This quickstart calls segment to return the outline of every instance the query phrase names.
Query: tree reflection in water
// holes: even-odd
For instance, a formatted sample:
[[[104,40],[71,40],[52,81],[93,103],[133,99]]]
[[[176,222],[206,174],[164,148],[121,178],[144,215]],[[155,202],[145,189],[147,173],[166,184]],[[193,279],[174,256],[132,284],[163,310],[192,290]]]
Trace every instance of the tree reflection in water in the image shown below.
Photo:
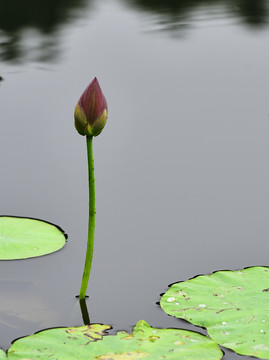
[[[53,58],[57,51],[58,46],[57,35],[60,29],[65,25],[80,16],[80,11],[91,4],[91,0],[48,0],[44,1],[40,0],[12,0],[2,0],[0,3],[0,59],[7,61],[17,61],[24,57],[29,49],[37,52],[37,57],[49,59]],[[35,39],[37,43],[32,43],[27,45],[25,42],[30,41],[34,42]]]
[[[267,25],[269,20],[268,4],[268,0],[186,0],[121,0],[124,2],[128,1],[130,5],[138,9],[146,11],[153,12],[159,16],[159,23],[161,23],[166,30],[180,29],[188,26],[187,23],[191,18],[194,12],[201,8],[208,10],[208,11],[212,17],[212,9],[216,15],[222,15],[233,18],[249,26],[259,28]]]
[[[88,8],[92,5],[93,0],[48,0],[44,1],[40,0],[12,0],[2,0],[0,3],[0,59],[7,61],[16,61],[35,54],[35,59],[49,60],[54,58],[57,54],[59,50],[59,31],[67,24],[84,15],[83,9]],[[204,15],[208,14],[209,19],[216,19],[220,16],[238,21],[253,28],[259,28],[267,25],[269,17],[268,6],[268,0],[164,0],[120,0],[123,4],[127,4],[131,7],[139,11],[145,11],[158,16],[158,23],[161,28],[172,32],[177,31],[179,34],[181,30],[193,25],[195,21],[190,25],[193,15],[202,8]]]

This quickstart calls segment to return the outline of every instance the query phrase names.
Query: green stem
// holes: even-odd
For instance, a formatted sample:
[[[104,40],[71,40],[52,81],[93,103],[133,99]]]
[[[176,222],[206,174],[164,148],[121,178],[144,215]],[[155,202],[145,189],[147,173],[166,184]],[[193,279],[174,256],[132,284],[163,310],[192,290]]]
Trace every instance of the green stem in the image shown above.
[[[86,255],[84,269],[81,286],[80,290],[79,299],[85,299],[90,272],[93,254],[94,239],[95,221],[95,188],[94,165],[93,157],[92,140],[93,136],[86,136],[87,144],[88,165],[89,187],[89,211],[88,234],[88,238]]]

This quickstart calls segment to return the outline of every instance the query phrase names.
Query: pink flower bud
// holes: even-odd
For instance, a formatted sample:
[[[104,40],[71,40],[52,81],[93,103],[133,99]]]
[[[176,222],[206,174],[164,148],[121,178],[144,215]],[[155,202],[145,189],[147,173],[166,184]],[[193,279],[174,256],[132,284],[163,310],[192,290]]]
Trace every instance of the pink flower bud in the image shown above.
[[[84,135],[91,136],[95,136],[99,135],[102,131],[106,123],[107,117],[107,109],[108,109],[106,100],[103,94],[98,81],[95,77],[92,82],[88,86],[81,96],[76,106],[74,115],[75,119],[75,126],[80,135]]]

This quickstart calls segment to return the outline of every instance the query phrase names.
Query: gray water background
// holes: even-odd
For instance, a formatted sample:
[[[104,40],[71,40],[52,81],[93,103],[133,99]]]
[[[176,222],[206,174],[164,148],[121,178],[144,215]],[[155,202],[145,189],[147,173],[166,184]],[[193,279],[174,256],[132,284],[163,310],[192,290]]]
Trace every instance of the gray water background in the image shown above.
[[[111,324],[115,330],[130,330],[142,318],[155,327],[177,327],[205,332],[185,322],[168,316],[155,304],[170,283],[222,269],[239,269],[253,265],[268,265],[269,211],[269,169],[268,165],[269,135],[269,17],[267,1],[196,1],[166,2],[110,0],[88,1],[53,2],[47,14],[37,6],[29,17],[19,16],[22,9],[17,9],[18,21],[10,16],[7,1],[0,6],[0,74],[3,78],[0,84],[0,167],[1,171],[0,214],[40,218],[61,226],[68,235],[68,243],[63,250],[51,255],[31,260],[0,262],[0,347],[7,349],[13,339],[49,327],[79,325],[83,324],[78,302],[75,298],[79,291],[86,247],[88,203],[87,170],[85,138],[77,134],[73,124],[73,111],[79,97],[92,78],[97,76],[109,104],[109,118],[103,133],[94,140],[97,215],[96,220],[96,236],[92,272],[88,289],[89,299],[87,303],[91,321]],[[229,351],[225,351],[225,360],[244,359]]]

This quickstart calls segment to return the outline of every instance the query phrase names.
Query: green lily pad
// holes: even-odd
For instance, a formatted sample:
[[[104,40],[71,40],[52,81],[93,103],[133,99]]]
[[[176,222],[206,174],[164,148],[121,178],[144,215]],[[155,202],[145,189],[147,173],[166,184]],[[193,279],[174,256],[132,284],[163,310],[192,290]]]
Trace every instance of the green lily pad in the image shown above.
[[[7,357],[5,351],[4,352],[1,348],[0,351],[0,360],[7,360]]]
[[[0,216],[0,260],[7,260],[22,259],[40,256],[54,252],[60,249],[65,245],[66,239],[64,233],[56,226],[46,222],[37,219],[14,217]]]
[[[96,324],[73,328],[62,328],[47,330],[38,333],[18,340],[14,342],[8,352],[8,360],[28,360],[37,359],[44,360],[48,359],[53,360],[73,360],[74,358],[82,360],[124,360],[147,359],[153,360],[162,359],[176,359],[183,358],[187,360],[197,359],[210,360],[217,360],[222,358],[223,354],[217,344],[207,337],[197,333],[189,331],[173,329],[158,329],[150,327],[145,321],[139,321],[133,330],[132,334],[122,331],[117,333],[117,335],[106,335],[105,332],[111,326]]]
[[[253,267],[238,271],[219,271],[210,275],[200,276],[196,277],[185,282],[174,283],[167,292],[162,296],[160,304],[162,308],[167,314],[184,319],[196,325],[206,327],[208,332],[209,336],[219,344],[233,350],[239,354],[259,357],[265,359],[269,359],[269,268],[265,267]]]
[[[109,325],[94,324],[79,327],[59,328],[51,329],[39,332],[33,335],[22,338],[13,343],[8,351],[8,359],[33,360],[31,359],[70,360],[76,358],[82,360],[86,359],[89,360],[89,344],[95,341],[102,340],[105,330],[110,329]]]

